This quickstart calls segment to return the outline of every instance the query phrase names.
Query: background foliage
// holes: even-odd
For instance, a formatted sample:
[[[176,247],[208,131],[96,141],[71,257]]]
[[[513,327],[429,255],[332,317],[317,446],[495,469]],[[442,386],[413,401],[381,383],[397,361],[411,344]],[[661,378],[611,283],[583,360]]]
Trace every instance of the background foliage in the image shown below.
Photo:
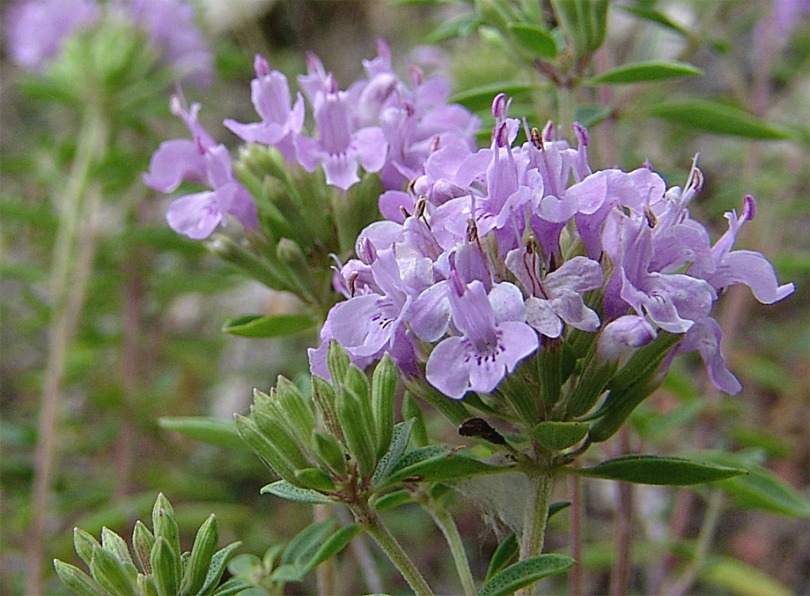
[[[632,168],[648,158],[672,185],[682,181],[697,151],[708,185],[691,209],[723,233],[722,212],[738,207],[746,192],[758,198],[761,217],[741,235],[740,244],[771,257],[782,279],[796,282],[797,294],[766,312],[744,291],[728,296],[722,312],[727,358],[745,386],[734,398],[715,393],[695,361],[680,362],[658,394],[633,415],[633,432],[602,445],[604,455],[653,447],[662,453],[721,448],[762,466],[759,493],[748,485],[698,489],[634,488],[633,591],[655,592],[669,581],[698,593],[768,594],[810,592],[807,505],[773,489],[773,477],[807,496],[810,459],[808,341],[810,146],[808,78],[810,35],[806,15],[790,33],[762,36],[771,6],[755,0],[611,2],[607,41],[593,59],[600,74],[624,63],[663,59],[687,62],[705,73],[650,85],[631,84],[633,73],[619,74],[621,84],[579,86],[576,92],[581,111],[571,116],[592,126],[591,164]],[[104,223],[77,338],[67,357],[66,392],[56,439],[59,454],[47,557],[73,560],[70,528],[78,526],[98,537],[103,525],[128,536],[136,519],[146,517],[159,490],[170,496],[185,543],[212,511],[218,516],[221,542],[243,541],[241,552],[262,556],[272,543],[283,543],[311,521],[309,508],[259,494],[269,475],[249,451],[200,444],[157,423],[161,417],[201,415],[224,418],[247,411],[253,387],[268,389],[280,373],[294,379],[307,369],[303,350],[316,340],[307,333],[267,340],[221,334],[222,323],[244,312],[283,313],[296,310],[291,298],[245,281],[195,243],[173,234],[162,221],[166,202],[144,189],[133,194],[123,182],[147,168],[149,155],[166,134],[144,147],[119,140],[98,173],[115,203],[103,205]],[[458,99],[485,117],[494,89],[515,95],[512,115],[527,115],[538,125],[561,116],[548,81],[527,64],[520,29],[500,28],[494,2],[414,2],[278,0],[234,21],[211,20],[219,80],[207,91],[185,90],[190,101],[202,101],[204,122],[252,119],[247,90],[253,53],[259,50],[290,77],[304,71],[304,50],[315,50],[343,82],[360,73],[360,57],[373,56],[376,37],[388,39],[396,64],[428,42],[437,42],[436,63],[453,77]],[[3,62],[0,205],[2,265],[2,338],[0,424],[2,516],[0,593],[22,593],[27,529],[31,518],[30,487],[49,310],[46,284],[66,167],[77,148],[70,108],[54,106],[45,92],[25,87],[21,74]],[[617,488],[606,480],[585,483],[587,584],[591,593],[606,593],[614,548]],[[453,591],[452,562],[430,519],[408,506],[392,513],[389,524],[406,545],[419,545],[416,562],[439,592]],[[477,576],[482,576],[499,539],[467,498],[455,497],[451,502]],[[552,551],[567,550],[569,516],[554,517],[547,537]],[[348,563],[340,580],[348,592],[373,591],[374,572],[364,569],[365,586]],[[739,124],[724,125],[725,108],[752,114],[750,135]],[[457,441],[454,429],[428,414],[428,432]],[[380,563],[381,585],[403,587],[394,570]],[[244,574],[255,572],[257,560],[242,558]],[[702,556],[708,527],[712,557]],[[303,593],[312,589],[306,582],[288,589]],[[51,575],[48,592],[60,589]],[[490,499],[507,498],[494,488]],[[154,107],[156,118],[169,101]]]

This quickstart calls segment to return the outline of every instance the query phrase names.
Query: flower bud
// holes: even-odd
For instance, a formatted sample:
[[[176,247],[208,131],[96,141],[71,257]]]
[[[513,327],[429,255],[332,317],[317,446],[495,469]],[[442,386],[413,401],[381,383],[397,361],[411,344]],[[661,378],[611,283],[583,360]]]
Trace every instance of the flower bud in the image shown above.
[[[174,550],[167,540],[160,536],[158,536],[152,550],[150,560],[158,593],[161,596],[172,596],[178,594],[179,582],[179,571],[181,567],[181,562],[176,550]]]
[[[276,452],[282,456],[292,469],[309,466],[309,464],[302,450],[304,446],[298,444],[288,430],[286,419],[277,415],[270,415],[265,411],[252,407],[252,417],[264,437],[272,446]]]
[[[53,562],[56,573],[62,582],[75,593],[81,596],[101,596],[106,594],[96,582],[80,569],[74,566],[54,558]]]
[[[85,563],[89,567],[92,557],[94,547],[101,547],[101,545],[91,534],[77,527],[74,530],[73,539],[74,547],[78,555]]]
[[[136,592],[135,582],[137,575],[133,566],[133,573],[131,577],[124,565],[116,556],[100,547],[94,547],[90,567],[93,578],[103,589],[112,594],[121,595],[130,595],[135,596]]]
[[[372,376],[371,404],[375,427],[377,431],[377,456],[382,457],[388,449],[392,439],[394,423],[394,411],[398,374],[397,368],[390,356],[386,354],[376,367]]]
[[[152,511],[153,530],[156,539],[161,537],[165,539],[174,552],[180,553],[179,533],[174,511],[173,507],[165,496],[161,493],[159,493]]]
[[[370,478],[374,471],[377,461],[375,442],[373,438],[371,425],[374,420],[369,418],[359,396],[351,389],[344,387],[337,401],[337,417],[346,439],[349,450],[351,454],[357,462],[361,477]]]
[[[323,378],[317,375],[312,375],[313,393],[313,400],[320,414],[324,424],[330,433],[340,441],[345,443],[345,438],[337,418],[336,409],[336,395],[332,385]]]
[[[295,475],[298,481],[298,485],[304,488],[325,492],[331,491],[335,490],[335,483],[326,472],[317,468],[310,467],[301,469],[295,471]]]
[[[243,416],[235,415],[235,422],[240,435],[265,463],[281,477],[288,482],[295,483],[294,469],[288,462],[288,461],[276,448],[259,429],[258,425],[251,419]]]
[[[218,528],[215,516],[211,514],[197,532],[188,564],[186,576],[183,587],[183,592],[196,595],[205,582],[218,541]]]
[[[332,382],[336,385],[343,383],[350,364],[350,359],[345,349],[336,342],[331,341],[327,353],[327,365],[331,376]]]
[[[134,564],[130,555],[127,544],[123,538],[113,531],[103,526],[101,535],[102,539],[102,548],[111,553],[122,563]]]
[[[313,441],[314,453],[321,463],[327,467],[338,476],[343,476],[346,472],[346,456],[345,449],[333,435],[328,433],[317,431],[313,431]]]
[[[299,444],[303,447],[308,446],[312,431],[315,427],[315,421],[310,404],[303,396],[297,386],[283,376],[279,376],[276,385],[276,394],[278,406],[282,412],[285,420],[288,424],[286,426],[294,435]]]
[[[150,554],[155,542],[154,534],[139,520],[135,524],[133,531],[132,542],[133,550],[144,574],[148,575],[152,573],[150,558]]]

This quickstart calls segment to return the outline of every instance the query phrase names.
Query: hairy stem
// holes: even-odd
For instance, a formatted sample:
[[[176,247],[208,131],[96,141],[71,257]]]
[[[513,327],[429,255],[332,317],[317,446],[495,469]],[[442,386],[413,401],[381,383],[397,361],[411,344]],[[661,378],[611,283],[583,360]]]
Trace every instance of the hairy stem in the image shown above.
[[[433,592],[426,581],[397,540],[384,525],[377,512],[366,504],[351,507],[356,520],[375,540],[389,559],[399,571],[417,596],[433,596]]]
[[[542,554],[549,509],[549,501],[553,480],[550,464],[550,456],[544,453],[539,455],[537,467],[527,473],[529,481],[529,497],[524,516],[524,525],[519,557],[521,561]],[[525,596],[529,596],[533,589],[529,587],[520,592]]]
[[[29,532],[28,556],[27,593],[42,594],[41,580],[43,555],[46,538],[59,413],[67,354],[75,336],[96,249],[96,220],[101,198],[99,185],[92,180],[90,173],[93,166],[104,152],[107,141],[107,124],[101,111],[91,104],[86,111],[78,139],[76,152],[67,184],[59,199],[62,206],[54,249],[50,280],[52,310],[49,327],[43,393],[38,419],[37,442],[34,459],[34,475],[32,487],[32,519]]]

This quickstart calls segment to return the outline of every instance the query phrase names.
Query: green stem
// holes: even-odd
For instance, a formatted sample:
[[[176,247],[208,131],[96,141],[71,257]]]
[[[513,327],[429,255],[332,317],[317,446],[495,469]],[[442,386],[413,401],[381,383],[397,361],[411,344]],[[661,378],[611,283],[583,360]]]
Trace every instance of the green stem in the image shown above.
[[[433,592],[426,581],[397,540],[384,525],[377,512],[366,504],[352,507],[355,518],[374,539],[382,549],[386,555],[399,571],[417,596],[433,596]]]
[[[476,592],[475,584],[463,544],[462,538],[454,521],[448,510],[431,499],[427,499],[423,505],[428,511],[443,534],[450,549],[465,596],[475,596]]]
[[[53,473],[56,433],[66,357],[75,335],[96,248],[96,222],[101,198],[99,184],[94,184],[90,174],[93,166],[106,150],[108,133],[106,120],[102,111],[96,105],[88,105],[85,113],[67,185],[59,196],[61,210],[51,269],[50,286],[52,304],[42,401],[39,413],[32,491],[32,519],[29,534],[27,593],[41,594],[41,572]]]
[[[557,133],[566,139],[565,135],[571,133],[570,128],[574,122],[575,118],[575,106],[576,104],[573,89],[564,84],[556,87],[557,109]]]
[[[520,561],[542,554],[549,509],[549,502],[553,481],[550,464],[550,456],[546,454],[541,454],[536,468],[527,472],[529,483],[529,497],[526,507],[524,520],[523,535],[520,547]],[[531,587],[525,589],[522,593],[528,596],[532,593]]]

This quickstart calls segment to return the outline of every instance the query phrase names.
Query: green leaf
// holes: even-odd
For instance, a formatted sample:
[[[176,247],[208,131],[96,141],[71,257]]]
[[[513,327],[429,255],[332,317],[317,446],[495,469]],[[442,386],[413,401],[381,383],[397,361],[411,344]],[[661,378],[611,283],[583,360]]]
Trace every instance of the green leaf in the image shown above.
[[[810,503],[797,491],[785,483],[777,476],[765,468],[734,454],[715,452],[691,454],[689,456],[719,465],[744,467],[748,471],[747,475],[725,480],[717,485],[732,496],[734,505],[741,508],[763,510],[784,515],[801,518],[810,518]]]
[[[441,445],[429,445],[429,446],[413,449],[400,458],[400,460],[396,463],[392,472],[395,473],[405,468],[426,460],[431,459],[448,452],[448,448]]]
[[[680,34],[685,37],[690,37],[690,32],[686,27],[672,20],[667,16],[659,11],[649,7],[640,5],[634,6],[620,6],[621,9],[645,20],[651,21]]]
[[[454,38],[462,38],[467,36],[486,22],[477,13],[467,13],[453,19],[447,20],[441,24],[427,36],[426,42],[432,44]]]
[[[54,567],[57,574],[62,583],[79,596],[101,596],[106,594],[98,584],[85,573],[78,568],[70,564],[54,559]]]
[[[571,506],[572,503],[569,501],[560,501],[552,503],[549,507],[548,515],[548,519]]]
[[[511,467],[494,466],[465,456],[453,454],[454,455],[444,455],[416,463],[398,470],[390,478],[389,482],[409,481],[430,482],[443,482],[451,479],[462,478],[468,478],[480,475],[502,473],[512,471]]]
[[[508,567],[495,575],[486,582],[479,592],[479,596],[505,596],[514,592],[519,589],[530,585],[546,577],[567,572],[574,566],[575,561],[568,556],[556,554],[545,554],[526,559]]]
[[[466,107],[472,111],[478,111],[490,109],[494,97],[499,93],[504,93],[508,96],[515,97],[525,94],[532,91],[537,88],[538,85],[512,81],[514,82],[503,82],[490,84],[478,87],[461,92],[451,97],[449,101],[453,103],[458,103]]]
[[[790,596],[794,592],[774,578],[751,566],[739,560],[726,557],[713,557],[700,569],[700,579],[708,583],[740,596]]]
[[[324,521],[311,524],[299,532],[290,542],[285,550],[281,560],[281,564],[293,564],[300,569],[303,567],[302,563],[310,559],[317,551],[319,547],[326,537],[332,530],[336,523],[334,519],[329,519]]]
[[[508,26],[509,31],[513,34],[515,41],[523,48],[535,55],[542,58],[553,59],[557,57],[557,46],[554,37],[547,31],[540,27],[524,23],[510,23]]]
[[[394,508],[409,502],[413,502],[413,498],[408,490],[403,489],[385,495],[381,497],[374,502],[374,506],[377,511],[382,511]]]
[[[680,458],[645,455],[629,455],[608,460],[590,468],[566,468],[568,472],[577,475],[635,483],[657,485],[673,485],[678,486],[700,484],[728,478],[747,473],[742,469],[723,466]]]
[[[518,555],[519,550],[519,546],[515,533],[510,533],[497,547],[490,561],[485,581],[489,581],[492,577],[507,567],[512,560]]]
[[[611,116],[613,111],[611,107],[585,104],[578,104],[575,108],[575,120],[584,127],[590,129]]]
[[[398,463],[407,446],[415,420],[412,418],[404,422],[396,424],[393,430],[391,443],[387,452],[383,455],[378,464],[372,479],[372,484],[378,484],[385,481]]]
[[[284,480],[280,480],[262,487],[260,494],[270,494],[294,502],[312,504],[323,504],[332,502],[329,498],[316,491],[297,487]]]
[[[701,99],[668,102],[657,104],[648,111],[649,115],[689,128],[717,134],[736,136],[746,138],[769,140],[780,140],[789,139],[790,135],[764,121],[759,119],[740,109],[717,101]]]
[[[544,446],[552,450],[560,450],[571,446],[583,439],[588,432],[590,426],[586,423],[578,422],[564,422],[546,421],[538,424],[530,430],[531,436],[536,439]]]
[[[623,65],[586,80],[587,85],[621,84],[644,83],[696,75],[703,75],[704,73],[701,69],[687,63],[672,61],[650,61]]]
[[[222,327],[222,331],[229,334],[247,337],[275,337],[287,335],[313,329],[316,324],[312,317],[302,314],[282,314],[280,315],[245,315],[226,321]]]
[[[213,596],[231,596],[255,588],[255,585],[247,581],[235,578],[232,578],[221,585],[213,592]]]
[[[219,583],[224,572],[235,550],[241,546],[241,542],[234,542],[216,552],[212,558],[206,578],[205,582],[199,593],[199,596],[207,596],[212,593]]]
[[[322,544],[308,561],[303,565],[304,573],[308,573],[316,567],[334,556],[344,549],[359,532],[363,529],[359,524],[350,524],[341,528],[326,540]]]
[[[252,451],[247,443],[241,438],[233,421],[225,421],[210,417],[162,417],[157,420],[159,426],[182,434],[194,439],[208,444],[245,451]]]
[[[212,513],[199,529],[194,541],[187,569],[187,585],[183,586],[184,592],[190,594],[197,594],[205,583],[210,565],[218,543],[218,527],[216,518]]]

